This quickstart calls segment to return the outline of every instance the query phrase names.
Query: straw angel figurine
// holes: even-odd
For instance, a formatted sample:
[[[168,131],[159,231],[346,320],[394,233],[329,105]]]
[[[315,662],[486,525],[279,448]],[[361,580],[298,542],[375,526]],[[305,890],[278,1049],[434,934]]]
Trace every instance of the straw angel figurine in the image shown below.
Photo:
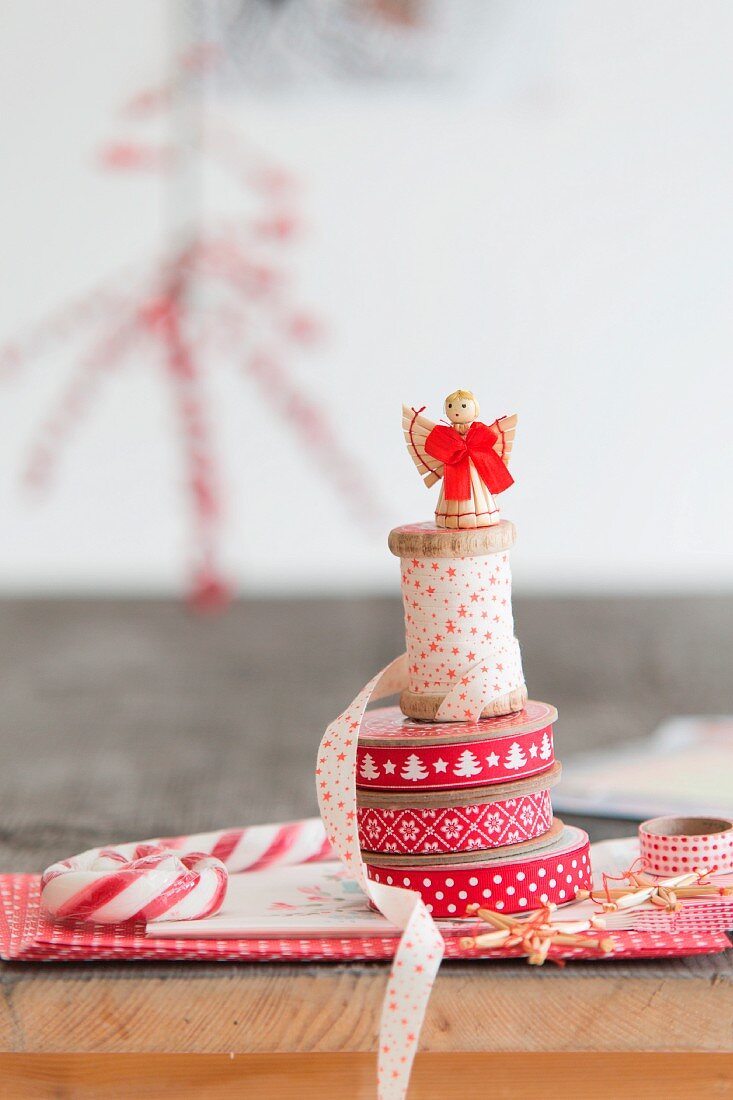
[[[409,454],[428,488],[442,478],[443,482],[435,513],[435,522],[438,527],[460,529],[492,526],[500,522],[500,512],[494,497],[514,483],[507,467],[513,444],[517,420],[516,414],[499,418],[489,426],[478,421],[479,403],[469,390],[456,390],[445,399],[444,410],[449,424],[436,424],[422,415],[423,408],[416,410],[403,405],[403,428]]]

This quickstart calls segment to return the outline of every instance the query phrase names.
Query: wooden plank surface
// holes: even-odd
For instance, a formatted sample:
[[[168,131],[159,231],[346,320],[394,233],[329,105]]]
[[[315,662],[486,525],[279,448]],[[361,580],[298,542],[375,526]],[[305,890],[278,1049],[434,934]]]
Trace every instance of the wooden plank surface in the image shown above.
[[[396,600],[250,601],[217,618],[196,618],[173,601],[5,601],[0,609],[0,864],[4,870],[39,870],[53,860],[101,843],[314,814],[313,756],[324,726],[402,645],[401,610]],[[366,1052],[373,1050],[386,971],[385,965],[167,964],[7,965],[1,968],[0,1050],[58,1053],[65,1051]],[[517,625],[531,695],[558,705],[557,751],[560,758],[576,748],[621,741],[648,732],[669,713],[731,711],[728,662],[733,638],[733,599],[533,599],[516,600]],[[733,1050],[731,1016],[732,952],[725,956],[642,963],[586,963],[531,972],[523,963],[451,963],[442,968],[424,1033],[424,1050]],[[596,838],[633,830],[629,823],[584,822]]]
[[[374,1050],[387,976],[386,964],[301,966],[252,964],[211,966],[182,965],[173,974],[170,967],[56,965],[43,968],[36,963],[4,982],[0,1019],[0,1050],[11,1052],[121,1052],[282,1053]],[[733,1050],[733,983],[699,958],[687,960],[683,966],[648,962],[623,966],[612,964],[533,968],[508,962],[485,965],[451,962],[441,967],[421,1037],[422,1051],[671,1050]]]
[[[292,1055],[252,1055],[245,1058],[225,1055],[113,1056],[106,1055],[26,1056],[0,1055],[0,1072],[8,1096],[22,1100],[124,1100],[205,1097],[210,1100],[247,1097],[274,1100],[296,1100],[323,1095],[360,1100],[373,1100],[376,1064],[374,1055]],[[540,1096],[545,1100],[565,1100],[569,1097],[593,1096],[594,1100],[618,1100],[618,1096],[633,1096],[635,1100],[722,1100],[733,1095],[733,1056],[710,1054],[549,1054],[522,1056],[486,1054],[473,1055],[417,1053],[410,1090],[410,1100],[443,1100],[456,1094],[456,1081],[460,1081],[460,1096],[486,1096],[489,1081],[492,1100],[517,1100],[522,1097]]]

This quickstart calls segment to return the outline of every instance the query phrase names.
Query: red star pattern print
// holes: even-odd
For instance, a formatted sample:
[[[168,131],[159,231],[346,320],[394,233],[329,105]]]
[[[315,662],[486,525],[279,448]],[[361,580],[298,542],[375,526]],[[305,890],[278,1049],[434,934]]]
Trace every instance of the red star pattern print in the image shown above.
[[[401,655],[368,683],[348,709],[329,725],[319,747],[316,775],[319,805],[327,836],[335,852],[385,918],[403,930],[390,973],[380,1026],[378,1062],[378,1100],[401,1100],[405,1097],[420,1030],[435,977],[444,953],[444,940],[429,914],[418,892],[369,880],[362,860],[358,836],[356,792],[356,749],[365,709],[369,702],[398,692],[406,687],[406,655]]]
[[[523,686],[523,677],[519,647],[514,631],[511,597],[511,574],[508,551],[494,554],[446,559],[401,558],[401,578],[405,620],[410,691],[417,694],[438,693],[446,696],[438,712],[438,720],[476,720],[488,702]]]

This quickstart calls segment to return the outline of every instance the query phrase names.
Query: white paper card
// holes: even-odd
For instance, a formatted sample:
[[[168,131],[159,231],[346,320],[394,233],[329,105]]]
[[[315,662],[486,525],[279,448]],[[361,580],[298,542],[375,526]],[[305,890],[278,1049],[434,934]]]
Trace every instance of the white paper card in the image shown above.
[[[157,938],[204,938],[209,939],[390,936],[399,937],[399,930],[378,913],[369,909],[366,898],[356,883],[347,877],[338,861],[269,868],[258,872],[230,875],[223,907],[215,916],[195,921],[156,922],[148,926],[147,933]],[[592,847],[591,854],[595,875],[604,870],[615,875],[638,855],[638,843],[635,837],[617,841],[606,841]],[[442,930],[465,931],[466,923],[459,921],[439,921]],[[558,919],[569,919],[572,906],[559,909]]]

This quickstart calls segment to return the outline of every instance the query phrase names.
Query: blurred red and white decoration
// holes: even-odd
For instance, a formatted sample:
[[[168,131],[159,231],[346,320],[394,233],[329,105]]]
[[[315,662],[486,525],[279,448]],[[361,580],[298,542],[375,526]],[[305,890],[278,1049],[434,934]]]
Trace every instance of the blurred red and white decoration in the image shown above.
[[[195,606],[204,610],[224,604],[229,593],[218,562],[218,529],[222,506],[214,414],[207,403],[205,374],[228,363],[254,384],[254,394],[241,397],[245,409],[252,395],[276,430],[278,419],[301,445],[305,460],[314,461],[353,518],[367,523],[380,515],[367,478],[352,457],[341,432],[288,365],[292,348],[309,350],[320,339],[321,323],[294,299],[286,249],[301,227],[297,181],[287,172],[248,147],[240,135],[209,117],[197,136],[196,154],[229,172],[243,192],[243,218],[206,227],[191,226],[174,248],[114,281],[94,289],[84,299],[61,306],[57,315],[42,319],[25,337],[3,348],[3,365],[13,374],[45,350],[60,351],[69,339],[84,334],[91,321],[98,323],[85,353],[71,367],[66,384],[39,426],[24,467],[24,482],[35,490],[48,487],[73,432],[77,431],[109,373],[124,368],[131,355],[148,364],[168,379],[183,459],[193,533],[191,595]],[[141,145],[129,138],[106,145],[99,154],[102,166],[114,171],[150,170],[174,173],[192,151],[179,143],[167,149]],[[124,115],[133,119],[174,106],[176,86],[140,93],[126,107]],[[183,58],[180,69],[198,73],[217,56],[206,51]],[[270,474],[277,481],[277,463],[273,456]],[[264,518],[249,510],[254,523]]]
[[[222,59],[217,78],[225,87],[279,87],[316,81],[339,81],[369,78],[402,79],[439,77],[453,73],[468,42],[472,23],[481,16],[479,8],[469,0],[365,0],[207,0],[190,6],[196,34],[219,49]]]
[[[275,440],[278,420],[334,493],[332,523],[354,521],[365,526],[388,521],[370,485],[368,469],[356,460],[349,449],[349,426],[339,423],[292,362],[294,350],[312,354],[324,335],[322,319],[296,299],[290,252],[303,232],[302,189],[296,174],[265,155],[220,114],[218,100],[244,84],[264,82],[271,87],[311,78],[313,74],[383,76],[431,70],[447,21],[429,0],[355,0],[325,3],[312,0],[201,1],[172,8],[175,40],[184,43],[164,80],[133,92],[109,121],[113,136],[98,149],[97,168],[110,173],[145,173],[166,178],[172,228],[168,246],[118,276],[105,278],[80,299],[65,302],[0,348],[0,367],[13,378],[44,354],[66,373],[58,395],[42,412],[24,460],[23,482],[35,490],[50,488],[67,448],[111,372],[126,370],[132,357],[166,377],[181,449],[190,518],[190,595],[198,609],[215,608],[226,602],[230,591],[219,558],[219,529],[226,498],[219,462],[216,412],[207,395],[207,376],[227,363],[253,383],[240,397],[243,415],[272,422],[266,477],[273,481],[272,510],[267,513],[245,502],[245,513],[253,523],[287,521],[292,490],[282,487]],[[224,173],[241,195],[239,216],[208,219],[200,201],[208,168]],[[147,125],[163,119],[169,130],[164,139],[147,135]],[[80,356],[67,351],[74,339],[84,342]],[[94,525],[94,505],[90,500],[89,525]]]
[[[730,153],[719,143],[733,103],[729,66],[733,10],[722,3],[694,13],[679,0],[637,6],[569,1],[532,8],[499,0],[205,0],[6,1],[0,55],[5,202],[0,209],[4,294],[0,300],[0,506],[5,520],[0,549],[0,589],[15,591],[190,592],[201,607],[219,605],[230,592],[395,590],[394,565],[383,546],[390,525],[429,517],[431,504],[404,457],[398,419],[401,400],[418,391],[431,406],[456,384],[480,391],[488,417],[517,408],[522,439],[506,510],[522,531],[514,563],[519,586],[544,589],[717,588],[731,581],[731,497],[725,484],[727,419],[720,393],[729,355]],[[694,463],[679,444],[679,431],[694,424]]]

